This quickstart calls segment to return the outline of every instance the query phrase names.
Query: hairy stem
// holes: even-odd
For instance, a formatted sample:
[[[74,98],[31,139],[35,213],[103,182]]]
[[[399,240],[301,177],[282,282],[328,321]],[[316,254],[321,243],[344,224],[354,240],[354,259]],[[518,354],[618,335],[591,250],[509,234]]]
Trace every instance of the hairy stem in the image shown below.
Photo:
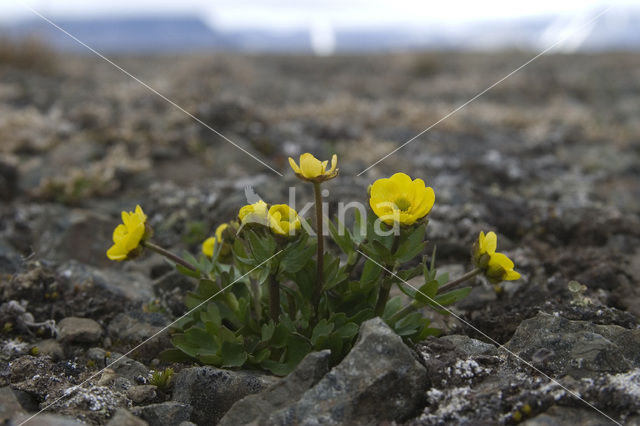
[[[441,294],[451,289],[476,275],[481,272],[481,268],[475,268],[457,279],[449,282],[444,285],[438,289],[437,294]],[[395,323],[409,314],[417,310],[419,308],[414,303],[410,303],[393,315],[390,319],[390,323]]]
[[[274,275],[271,275],[269,282],[269,300],[270,316],[272,320],[277,324],[279,319],[280,313],[280,286]]]
[[[472,278],[483,271],[479,268],[475,268],[460,277],[447,283],[442,286],[438,288],[437,294],[443,293]]]
[[[388,273],[388,277],[383,277],[380,287],[378,297],[374,311],[374,316],[379,317],[383,315],[388,299],[391,287],[394,281],[395,275],[395,266],[392,273]],[[397,250],[399,243],[399,235],[395,235],[394,238],[391,250],[391,255],[393,256]]]
[[[324,250],[323,221],[321,193],[321,187],[320,183],[314,182],[315,205],[316,215],[317,252],[316,261],[317,265],[316,280],[312,300],[315,312],[317,312],[319,305],[322,288],[324,284],[323,276]]]
[[[197,272],[197,268],[189,262],[185,260],[173,253],[155,244],[148,241],[146,241],[141,244],[145,247],[163,256],[177,264],[179,264],[192,271]]]

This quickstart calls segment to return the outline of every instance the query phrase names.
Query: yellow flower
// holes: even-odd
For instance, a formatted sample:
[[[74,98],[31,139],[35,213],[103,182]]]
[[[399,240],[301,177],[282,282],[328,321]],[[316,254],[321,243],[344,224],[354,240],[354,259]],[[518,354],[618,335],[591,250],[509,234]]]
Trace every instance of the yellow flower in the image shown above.
[[[333,154],[331,161],[331,168],[327,170],[328,161],[321,161],[317,159],[310,153],[304,153],[299,157],[300,166],[297,165],[293,158],[289,157],[289,163],[298,178],[313,182],[321,182],[332,179],[337,176],[339,169],[336,168],[337,164],[337,155]]]
[[[482,230],[479,235],[478,240],[474,245],[473,250],[473,260],[476,265],[481,268],[486,268],[491,255],[495,253],[497,246],[497,237],[494,232],[490,232],[485,234]]]
[[[514,263],[507,256],[502,253],[496,253],[491,254],[485,275],[491,282],[496,283],[503,281],[517,280],[521,277],[520,273],[514,270]]]
[[[478,268],[482,269],[486,277],[494,284],[507,280],[515,280],[519,279],[521,275],[513,269],[515,264],[503,253],[496,252],[497,246],[497,237],[494,232],[490,232],[485,235],[481,230],[478,238],[473,248],[473,261]]]
[[[412,181],[410,177],[403,173],[397,173],[389,178],[377,179],[370,188],[370,205],[375,214],[386,224],[391,225],[396,221],[404,225],[411,225],[428,214],[432,207],[435,201],[435,195],[432,187],[426,187],[423,179],[416,179]]]
[[[273,205],[269,210],[268,215],[269,213],[270,228],[272,232],[278,235],[287,236],[293,235],[301,226],[301,222],[296,210],[285,204],[281,204],[277,205]]]
[[[230,226],[226,223],[219,225],[216,229],[214,237],[210,237],[205,240],[202,246],[202,253],[209,257],[213,257],[214,249],[215,244],[223,244],[223,232]],[[226,250],[228,253],[229,248],[225,243],[220,250],[220,254],[224,255]]]
[[[119,224],[115,229],[113,233],[113,239],[114,245],[106,252],[109,259],[117,261],[122,261],[135,256],[140,253],[140,245],[145,238],[146,228],[146,221],[147,217],[138,204],[134,212],[122,211],[122,220],[123,224]]]
[[[246,205],[239,210],[238,217],[242,225],[244,225],[252,223],[256,223],[268,226],[268,210],[267,205],[264,201],[260,200],[257,203]]]

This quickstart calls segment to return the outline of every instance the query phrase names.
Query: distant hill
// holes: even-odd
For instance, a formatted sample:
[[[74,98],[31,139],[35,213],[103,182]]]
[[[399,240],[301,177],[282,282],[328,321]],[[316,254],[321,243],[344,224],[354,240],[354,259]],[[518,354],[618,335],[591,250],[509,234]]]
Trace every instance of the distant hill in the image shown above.
[[[591,17],[567,19],[559,16],[552,16],[493,22],[476,22],[452,27],[442,24],[431,24],[418,28],[393,27],[362,29],[334,29],[335,51],[371,52],[398,49],[448,49],[541,48],[548,46],[568,32],[574,32],[563,48],[568,51],[583,51],[615,49],[640,50],[640,9],[631,9],[623,13],[617,12],[613,19],[605,15],[593,25],[585,25]],[[308,29],[284,31],[273,31],[251,28],[229,31],[214,30],[198,17],[145,16],[134,18],[109,18],[78,20],[54,19],[57,24],[87,44],[101,51],[118,53],[135,52],[177,52],[210,49],[249,52],[312,52],[311,35]],[[35,19],[13,24],[0,30],[17,37],[36,34],[61,50],[76,51],[85,49],[72,39],[42,20]]]

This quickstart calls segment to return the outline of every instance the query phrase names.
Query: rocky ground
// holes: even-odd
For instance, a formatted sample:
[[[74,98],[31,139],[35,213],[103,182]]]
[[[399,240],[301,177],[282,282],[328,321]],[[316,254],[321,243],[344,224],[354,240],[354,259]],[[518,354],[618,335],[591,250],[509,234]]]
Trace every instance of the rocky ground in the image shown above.
[[[326,58],[212,55],[156,58],[115,58],[116,62],[279,171],[282,178],[104,62],[90,57],[44,56],[39,50],[36,58],[0,56],[0,421],[17,422],[59,400],[30,424],[163,425],[194,424],[458,424],[597,425],[615,422],[640,425],[640,243],[640,54],[556,55],[544,56],[364,174],[358,173],[530,58],[527,53],[479,54],[440,53]],[[194,251],[216,224],[231,219],[244,200],[243,188],[249,184],[268,202],[286,202],[289,186],[296,183],[285,159],[308,150],[323,158],[337,152],[342,176],[329,185],[331,201],[366,200],[366,188],[374,179],[400,171],[425,179],[437,194],[428,230],[431,243],[438,246],[438,264],[457,274],[468,267],[469,247],[480,229],[497,231],[501,248],[514,259],[524,278],[505,285],[501,294],[482,282],[454,310],[473,328],[450,317],[438,319],[445,334],[409,348],[378,319],[364,325],[355,348],[338,366],[329,369],[327,352],[310,354],[293,374],[281,380],[262,373],[159,362],[157,353],[170,344],[165,332],[107,369],[100,371],[185,311],[181,295],[194,284],[171,271],[161,258],[149,255],[135,262],[114,264],[104,256],[120,211],[142,204],[163,246]],[[151,377],[169,366],[176,372],[169,384]],[[570,280],[586,286],[581,291],[570,291]],[[298,202],[309,197],[298,191]]]

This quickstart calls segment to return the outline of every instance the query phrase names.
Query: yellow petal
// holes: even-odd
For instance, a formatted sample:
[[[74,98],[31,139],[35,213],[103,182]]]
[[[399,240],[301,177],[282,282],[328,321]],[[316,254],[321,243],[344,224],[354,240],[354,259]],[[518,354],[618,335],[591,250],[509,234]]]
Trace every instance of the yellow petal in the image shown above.
[[[481,247],[490,255],[494,254],[497,247],[497,236],[494,232],[490,232],[485,235],[484,241]]]
[[[125,260],[128,252],[124,252],[120,246],[116,245],[115,245],[110,248],[109,248],[107,252],[107,256],[110,260],[119,261]]]
[[[333,154],[331,161],[331,167],[328,173],[332,173],[335,171],[337,164],[337,155],[335,154]]]
[[[516,271],[512,270],[508,270],[506,275],[505,280],[509,281],[513,280],[517,280],[521,278],[521,274]]]
[[[293,171],[297,174],[301,174],[301,170],[293,159],[294,158],[289,157],[289,163]]]
[[[511,270],[514,266],[514,262],[502,253],[496,252],[491,255],[489,262],[489,266],[499,266],[506,270]]]
[[[307,178],[314,178],[322,175],[323,169],[322,163],[311,154],[310,153],[306,153],[301,155],[300,160],[300,168],[302,171],[302,175]]]
[[[209,237],[203,242],[202,247],[202,251],[206,256],[211,257],[213,256],[214,246],[216,241],[216,237]]]

